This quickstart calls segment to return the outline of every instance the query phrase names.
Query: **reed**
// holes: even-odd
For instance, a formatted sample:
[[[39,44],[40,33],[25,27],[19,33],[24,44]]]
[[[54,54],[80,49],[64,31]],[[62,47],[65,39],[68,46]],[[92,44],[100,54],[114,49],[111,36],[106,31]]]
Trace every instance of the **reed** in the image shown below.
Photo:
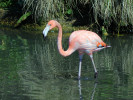
[[[34,16],[35,21],[41,18],[45,20],[55,18],[56,16],[56,18],[60,16],[61,15],[59,14],[64,12],[64,4],[62,0],[24,0],[23,4],[23,8],[24,12],[31,11],[33,14],[33,18]]]
[[[110,25],[112,22],[113,20],[118,26],[118,24],[122,24],[119,26],[126,26],[130,24],[133,25],[133,0],[92,0],[93,10],[94,13],[93,14],[96,21],[97,23],[99,18],[100,18],[104,20],[104,24],[108,26],[110,26]]]
[[[101,25],[101,24],[107,27],[105,28],[107,28],[113,23],[117,25],[118,26],[118,30],[119,32],[119,27],[122,26],[133,25],[133,0],[24,0],[23,3],[23,11],[26,12],[31,11],[35,20],[35,22],[38,21],[46,21],[52,19],[59,19],[63,18],[64,19],[67,14],[70,14],[70,12],[74,18],[75,17],[78,15],[75,16],[72,13],[73,12],[78,12],[78,14],[80,17],[81,15],[83,19],[88,13],[88,19],[85,18],[85,20],[90,20],[90,14],[93,19],[94,17],[94,21],[99,24]],[[86,9],[81,9],[82,7],[79,7],[79,5],[83,6],[84,7],[85,6],[89,7]],[[85,15],[81,12],[85,12],[82,10],[86,10],[86,14]],[[86,5],[90,4],[89,5],[89,6]],[[102,19],[102,23],[101,21]],[[69,13],[66,13],[67,12]]]
[[[79,0],[81,1],[75,0],[24,0],[23,3],[23,11],[26,12],[31,11],[33,14],[33,18],[34,16],[35,21],[40,20],[40,19],[47,20],[55,18],[57,19],[58,18],[64,18],[66,13],[67,14],[68,14],[67,11],[69,12],[71,8],[77,8],[78,11],[80,12],[80,11],[77,6],[78,2],[85,4],[89,1],[85,0]]]

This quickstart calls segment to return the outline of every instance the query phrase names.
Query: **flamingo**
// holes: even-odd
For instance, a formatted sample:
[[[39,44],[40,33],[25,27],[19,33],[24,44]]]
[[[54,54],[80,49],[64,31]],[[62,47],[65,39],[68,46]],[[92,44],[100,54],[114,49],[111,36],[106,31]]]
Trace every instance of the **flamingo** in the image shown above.
[[[60,54],[65,57],[71,55],[74,51],[78,50],[79,54],[79,66],[78,79],[82,78],[81,77],[81,68],[83,56],[85,53],[90,56],[94,69],[95,72],[94,77],[95,78],[97,78],[98,74],[93,58],[93,52],[98,51],[105,48],[110,47],[112,47],[105,44],[107,43],[104,43],[100,37],[95,33],[91,31],[84,30],[80,30],[72,32],[69,38],[69,46],[67,50],[65,51],[63,50],[62,45],[62,28],[60,24],[60,23],[55,20],[50,20],[44,29],[43,32],[44,37],[46,37],[49,30],[54,29],[52,28],[57,27],[59,31],[58,34],[58,38],[56,39],[58,39],[57,43],[58,49]]]

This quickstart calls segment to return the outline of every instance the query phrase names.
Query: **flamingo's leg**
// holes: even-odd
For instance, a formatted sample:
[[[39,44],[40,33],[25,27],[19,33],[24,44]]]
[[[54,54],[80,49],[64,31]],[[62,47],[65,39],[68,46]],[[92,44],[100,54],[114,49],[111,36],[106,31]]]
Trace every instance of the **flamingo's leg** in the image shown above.
[[[94,60],[93,59],[93,55],[91,53],[90,58],[91,58],[94,69],[95,72],[94,77],[95,78],[97,78],[98,74],[97,70],[95,66]]]
[[[83,56],[83,54],[81,55],[80,53],[79,57],[80,61],[79,62],[79,68],[78,79],[80,79],[81,75],[81,68]]]

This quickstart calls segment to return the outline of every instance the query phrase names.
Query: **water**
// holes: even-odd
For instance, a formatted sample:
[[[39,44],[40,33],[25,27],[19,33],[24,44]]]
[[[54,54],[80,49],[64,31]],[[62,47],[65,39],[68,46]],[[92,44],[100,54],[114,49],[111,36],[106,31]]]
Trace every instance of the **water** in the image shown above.
[[[94,58],[95,64],[98,70],[99,74],[97,82],[94,78],[94,70],[90,59],[86,54],[83,59],[82,72],[82,77],[80,81],[77,80],[79,59],[78,56],[78,52],[73,53],[71,56],[66,57],[62,57],[59,53],[57,49],[57,40],[55,33],[50,33],[44,41],[42,34],[31,34],[34,32],[27,32],[16,30],[5,30],[1,29],[0,32],[0,100],[132,100],[133,96],[133,65],[132,61],[133,57],[133,36],[131,35],[126,36],[117,38],[118,37],[110,37],[103,40],[112,46],[112,47],[103,50],[99,52],[94,53]],[[63,36],[63,46],[66,50],[68,46],[68,37]]]

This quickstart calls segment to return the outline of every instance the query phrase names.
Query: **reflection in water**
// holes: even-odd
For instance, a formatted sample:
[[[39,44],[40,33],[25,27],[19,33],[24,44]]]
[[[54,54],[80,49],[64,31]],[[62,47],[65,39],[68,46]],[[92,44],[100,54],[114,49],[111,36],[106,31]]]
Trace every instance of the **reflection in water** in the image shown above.
[[[79,91],[80,100],[83,100],[81,89],[81,81],[79,79],[78,83]]]
[[[95,90],[97,85],[97,81],[94,85],[94,88],[92,93],[91,100],[93,100],[95,94]]]
[[[80,100],[84,100],[84,99],[82,95],[82,89],[81,80],[78,80],[79,93],[80,99]],[[94,89],[93,87],[92,94],[90,96],[91,98],[88,100],[94,100],[95,91],[98,83],[96,81],[94,84]],[[89,97],[89,95],[87,96]]]
[[[93,73],[94,73],[93,67],[89,57],[86,55],[84,56],[82,70],[82,78],[87,77],[88,80],[85,81],[83,80],[80,81],[74,80],[77,76],[78,70],[78,63],[79,59],[78,57],[78,53],[76,52],[70,56],[65,58],[61,56],[58,52],[57,47],[57,41],[55,37],[51,35],[46,38],[47,40],[43,39],[42,35],[32,35],[28,33],[18,31],[6,30],[1,30],[0,33],[0,89],[0,99],[3,100],[45,100],[79,100],[79,96],[81,99],[88,100],[132,100],[133,96],[133,72],[132,74],[133,66],[132,60],[133,58],[133,36],[131,35],[123,37],[117,38],[113,37],[107,38],[104,41],[111,44],[112,48],[104,50],[94,54],[95,63],[99,72],[98,83],[94,83]],[[67,37],[63,39],[63,47],[67,49],[68,41]]]

